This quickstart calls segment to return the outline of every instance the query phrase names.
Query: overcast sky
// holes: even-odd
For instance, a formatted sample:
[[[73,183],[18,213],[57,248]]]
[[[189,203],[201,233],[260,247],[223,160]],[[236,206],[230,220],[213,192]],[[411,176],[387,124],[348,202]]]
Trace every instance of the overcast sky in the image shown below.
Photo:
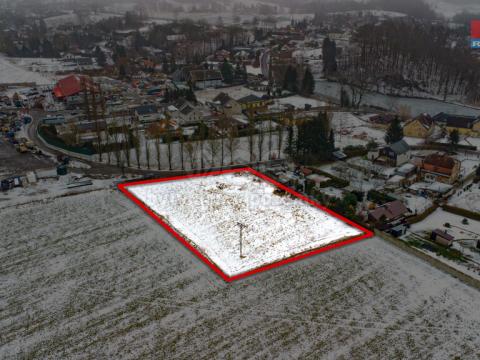
[[[456,13],[464,11],[476,12],[480,12],[480,0],[427,0],[437,11],[445,15],[450,16]],[[391,0],[394,1],[398,0]]]

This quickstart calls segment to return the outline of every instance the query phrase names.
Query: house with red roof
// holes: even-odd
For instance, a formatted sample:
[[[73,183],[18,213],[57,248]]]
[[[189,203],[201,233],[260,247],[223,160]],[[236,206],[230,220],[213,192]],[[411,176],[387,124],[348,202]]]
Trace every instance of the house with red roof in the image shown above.
[[[380,206],[369,212],[368,217],[369,221],[374,224],[376,228],[382,229],[386,229],[390,227],[390,224],[397,224],[401,223],[409,211],[403,203],[398,200],[384,204]]]
[[[85,90],[85,86],[90,89],[95,89],[95,86],[92,80],[89,76],[81,75],[70,75],[58,81],[56,85],[53,90],[53,92],[56,98],[64,100],[70,97],[78,95]]]
[[[420,168],[420,173],[423,180],[427,182],[440,182],[448,184],[453,184],[458,179],[460,172],[460,162],[452,157],[445,154],[438,153],[434,153],[429,155],[423,159]]]

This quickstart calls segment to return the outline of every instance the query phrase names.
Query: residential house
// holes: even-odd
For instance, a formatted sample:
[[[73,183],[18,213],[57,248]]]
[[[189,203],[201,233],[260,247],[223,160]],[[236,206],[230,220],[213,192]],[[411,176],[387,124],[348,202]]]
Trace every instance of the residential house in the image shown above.
[[[458,130],[461,135],[477,137],[480,137],[480,117],[455,115],[443,113],[440,113],[433,117],[433,121],[438,125],[445,129],[449,133],[454,130]]]
[[[175,117],[179,124],[184,125],[196,123],[200,121],[204,114],[204,113],[200,107],[196,105],[191,102],[184,99],[180,99],[175,105],[172,114]]]
[[[272,102],[271,101],[267,99],[262,98],[252,94],[250,94],[238,100],[242,108],[242,110],[252,111],[261,110],[266,110],[268,105]]]
[[[421,114],[416,117],[406,122],[403,128],[404,135],[409,137],[422,138],[428,138],[434,132],[435,124],[432,117],[428,114]]]
[[[404,204],[399,200],[394,201],[380,206],[369,212],[368,217],[369,221],[373,223],[377,228],[384,230],[389,228],[393,225],[397,225],[401,223],[405,218],[408,213],[408,210]]]
[[[212,88],[219,87],[223,85],[223,78],[221,72],[217,70],[208,70],[193,70],[189,72],[188,82],[194,87],[200,89]]]
[[[407,178],[415,174],[416,172],[417,166],[414,164],[410,163],[406,163],[398,168],[395,172],[398,175],[403,176],[406,178]]]
[[[386,126],[390,124],[393,120],[395,117],[395,115],[393,114],[386,113],[384,114],[379,114],[371,116],[369,119],[370,122],[379,125]]]
[[[378,156],[375,160],[375,162],[394,167],[400,166],[406,163],[410,160],[410,148],[408,144],[403,140],[397,142],[379,149]]]
[[[409,186],[408,190],[412,193],[421,196],[425,197],[427,196],[436,199],[445,199],[449,197],[454,191],[454,187],[451,185],[439,182],[416,182]]]
[[[458,179],[460,172],[460,162],[457,160],[445,154],[436,153],[426,156],[421,163],[420,168],[420,173],[423,180],[427,182],[441,182],[447,184],[452,184]]]
[[[55,97],[62,100],[68,101],[69,98],[82,95],[80,94],[86,90],[96,90],[95,85],[90,77],[83,75],[70,75],[58,81],[56,85],[53,90]]]
[[[213,99],[212,104],[216,109],[218,111],[223,113],[229,117],[236,115],[242,114],[242,107],[239,102],[238,102],[232,98],[227,94],[222,92]]]
[[[147,123],[154,122],[162,118],[162,116],[159,112],[157,106],[155,105],[147,104],[149,105],[144,105],[138,106],[134,108],[133,109],[134,114],[140,123]]]

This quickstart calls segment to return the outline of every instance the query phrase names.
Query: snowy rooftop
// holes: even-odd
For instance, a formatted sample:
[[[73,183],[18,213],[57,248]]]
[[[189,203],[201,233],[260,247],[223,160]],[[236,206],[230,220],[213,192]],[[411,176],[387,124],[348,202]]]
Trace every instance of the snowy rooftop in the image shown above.
[[[300,199],[289,195],[283,196],[274,194],[276,186],[248,172],[241,172],[138,185],[128,186],[128,191],[140,200],[163,219],[229,277],[233,277],[281,260],[350,238],[362,236],[362,231],[345,223],[326,212]],[[243,258],[240,257],[239,245],[240,241],[239,224],[244,225],[243,236]]]

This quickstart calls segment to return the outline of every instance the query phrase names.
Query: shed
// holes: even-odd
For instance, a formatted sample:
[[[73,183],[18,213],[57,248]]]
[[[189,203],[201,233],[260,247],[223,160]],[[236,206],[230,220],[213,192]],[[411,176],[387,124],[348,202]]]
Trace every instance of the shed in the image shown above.
[[[441,245],[449,247],[453,244],[454,238],[454,237],[448,234],[447,231],[444,231],[437,229],[433,231],[432,232],[430,238],[437,243]]]
[[[399,237],[406,234],[407,228],[407,226],[403,224],[396,226],[391,229],[388,231],[391,235],[395,237]]]
[[[33,184],[37,183],[37,177],[35,173],[36,172],[31,171],[26,173],[26,176],[28,183]]]

